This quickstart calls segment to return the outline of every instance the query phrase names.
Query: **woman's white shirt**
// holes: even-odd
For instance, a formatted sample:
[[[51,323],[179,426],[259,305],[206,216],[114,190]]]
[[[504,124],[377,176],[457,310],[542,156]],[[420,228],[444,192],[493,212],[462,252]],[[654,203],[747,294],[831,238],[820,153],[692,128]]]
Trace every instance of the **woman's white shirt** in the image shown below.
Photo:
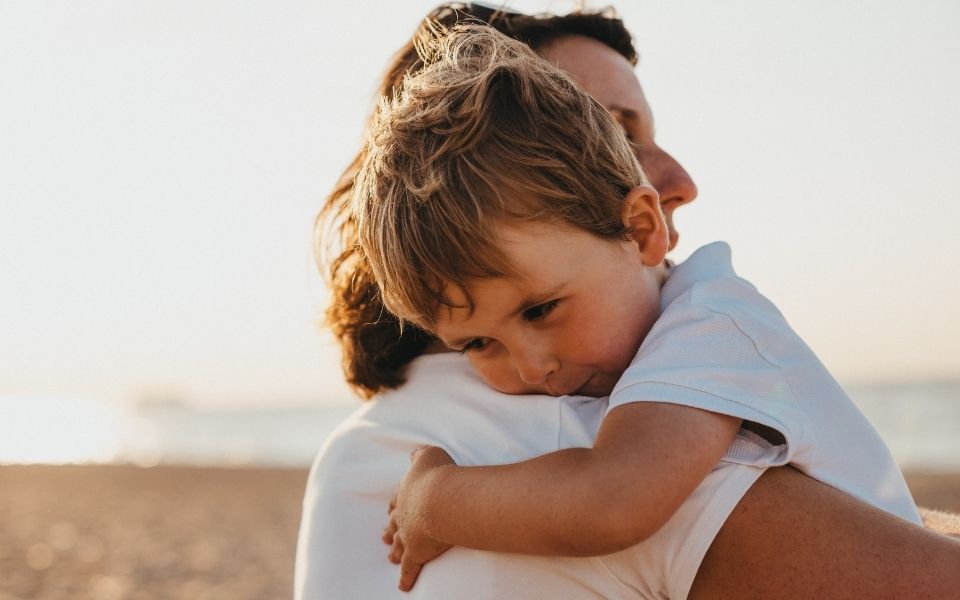
[[[379,598],[492,600],[502,598],[686,598],[703,557],[726,518],[763,470],[722,461],[661,530],[643,543],[618,553],[596,558],[556,558],[494,553],[455,547],[426,566],[412,593],[398,591],[399,567],[387,561],[388,548],[380,539],[391,497],[409,466],[409,453],[423,444],[442,446],[461,465],[501,464],[515,462],[564,448],[591,446],[607,407],[607,398],[514,396],[496,393],[482,382],[461,354],[448,353],[422,356],[411,364],[406,385],[362,406],[330,435],[317,457],[308,481],[297,553],[295,593],[297,600]]]

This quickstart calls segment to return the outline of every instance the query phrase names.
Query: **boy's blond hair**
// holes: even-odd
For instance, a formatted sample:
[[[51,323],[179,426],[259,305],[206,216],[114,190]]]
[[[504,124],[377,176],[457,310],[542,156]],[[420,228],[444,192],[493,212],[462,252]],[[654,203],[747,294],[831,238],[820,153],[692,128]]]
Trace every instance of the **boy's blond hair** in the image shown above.
[[[622,130],[605,109],[560,71],[533,53],[526,45],[483,25],[461,25],[441,31],[421,49],[424,68],[406,79],[393,99],[382,98],[374,118],[366,156],[355,183],[353,202],[360,242],[381,289],[383,305],[399,317],[432,331],[440,305],[446,304],[444,286],[455,285],[464,292],[470,309],[469,279],[512,275],[514,269],[498,245],[496,224],[505,220],[550,221],[574,225],[609,240],[627,235],[621,216],[622,203],[629,189],[647,182]]]

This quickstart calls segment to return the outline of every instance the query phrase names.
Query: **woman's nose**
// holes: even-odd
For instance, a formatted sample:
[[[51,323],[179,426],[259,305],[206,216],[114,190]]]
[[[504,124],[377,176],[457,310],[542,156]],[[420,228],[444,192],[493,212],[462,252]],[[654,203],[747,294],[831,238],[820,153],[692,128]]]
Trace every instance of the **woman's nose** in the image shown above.
[[[680,163],[664,150],[660,149],[657,159],[656,173],[650,176],[651,182],[660,194],[661,201],[667,209],[671,210],[691,202],[697,197],[698,190],[696,185],[690,176]]]
[[[674,223],[673,214],[676,209],[693,201],[697,196],[698,190],[692,179],[685,169],[671,155],[657,147],[654,155],[648,158],[645,167],[651,182],[658,191],[669,234],[669,247],[674,249],[680,237]]]

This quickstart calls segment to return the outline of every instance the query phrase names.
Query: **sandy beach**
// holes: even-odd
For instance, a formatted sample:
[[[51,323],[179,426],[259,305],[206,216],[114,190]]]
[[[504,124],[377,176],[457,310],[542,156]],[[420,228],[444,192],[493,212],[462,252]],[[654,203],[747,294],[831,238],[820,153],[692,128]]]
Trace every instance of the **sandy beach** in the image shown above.
[[[288,599],[292,597],[293,561],[306,470],[98,466],[2,466],[0,476],[0,600],[25,599],[63,600],[178,599]]]
[[[89,598],[96,600],[145,599],[249,600],[289,599],[292,592],[293,560],[306,470],[282,469],[101,466],[1,466],[0,471],[0,600]],[[960,475],[914,473],[907,477],[919,505],[960,513]]]

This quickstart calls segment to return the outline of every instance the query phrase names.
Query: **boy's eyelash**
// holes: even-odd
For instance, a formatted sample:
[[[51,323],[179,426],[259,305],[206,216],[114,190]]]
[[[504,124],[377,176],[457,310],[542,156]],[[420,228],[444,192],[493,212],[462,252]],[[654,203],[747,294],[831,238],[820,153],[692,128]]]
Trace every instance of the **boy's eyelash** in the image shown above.
[[[471,351],[477,350],[481,350],[490,342],[485,338],[475,338],[457,350],[460,354],[464,354]]]
[[[531,307],[523,311],[522,316],[526,321],[535,321],[543,318],[555,309],[559,303],[559,300],[553,300]]]
[[[522,318],[527,321],[536,321],[545,317],[557,307],[560,301],[555,299],[529,308],[523,311]],[[473,351],[482,350],[489,344],[490,340],[487,338],[474,338],[456,351],[463,354]]]

